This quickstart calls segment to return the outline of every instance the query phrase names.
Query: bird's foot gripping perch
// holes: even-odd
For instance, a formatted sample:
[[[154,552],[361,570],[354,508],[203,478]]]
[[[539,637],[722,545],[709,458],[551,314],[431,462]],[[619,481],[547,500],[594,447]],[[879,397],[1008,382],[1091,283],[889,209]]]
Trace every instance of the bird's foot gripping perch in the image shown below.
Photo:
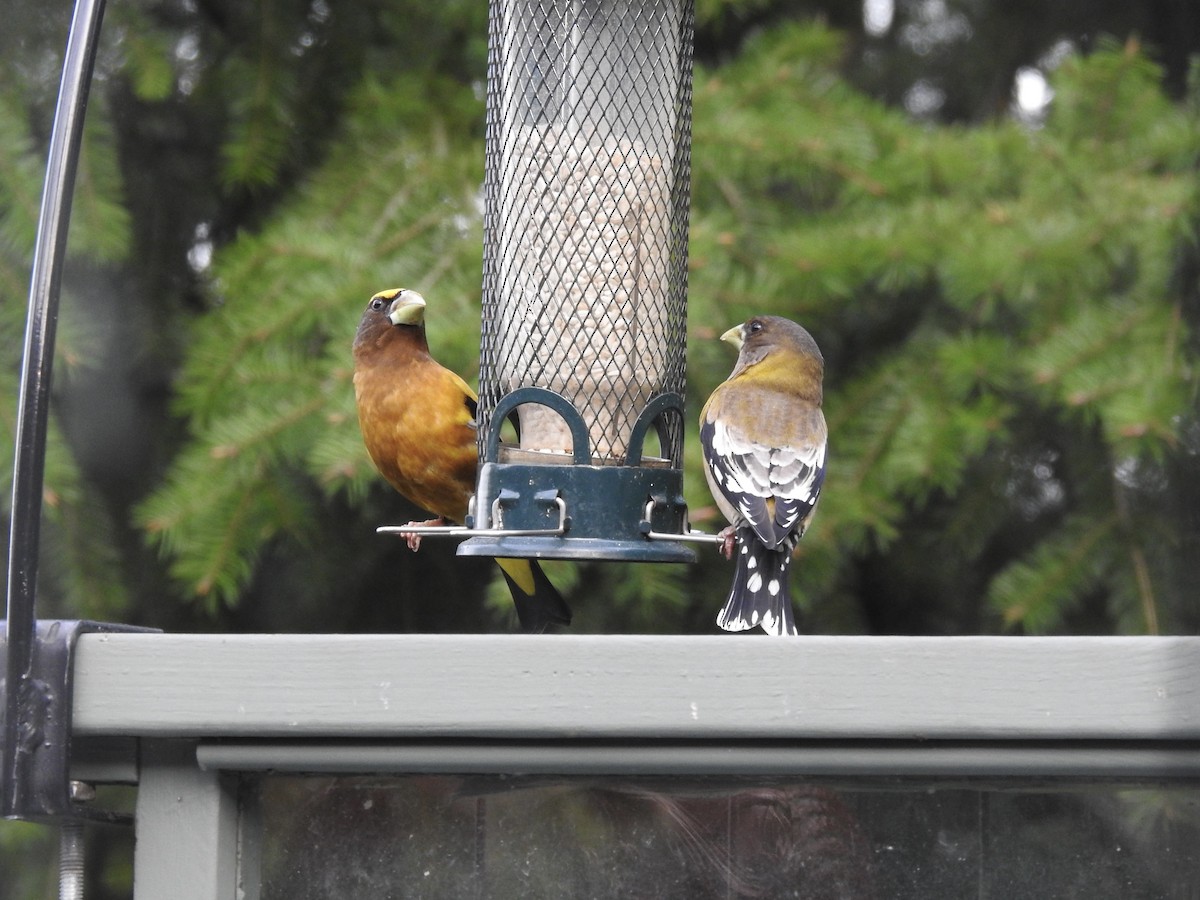
[[[718,550],[727,561],[733,558],[733,553],[736,542],[736,530],[734,526],[730,525],[720,531],[717,535]]]
[[[421,521],[412,521],[394,531],[404,539],[406,544],[411,551],[415,552],[419,550],[422,536],[420,533],[408,532],[405,528],[419,528],[442,527],[447,525],[447,520],[441,516]]]

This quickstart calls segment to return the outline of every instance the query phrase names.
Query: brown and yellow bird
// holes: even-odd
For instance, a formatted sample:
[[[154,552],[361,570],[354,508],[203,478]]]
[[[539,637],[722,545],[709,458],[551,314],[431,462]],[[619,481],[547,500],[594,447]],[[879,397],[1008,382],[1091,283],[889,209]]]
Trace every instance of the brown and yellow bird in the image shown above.
[[[426,299],[413,290],[391,289],[373,295],[363,314],[354,340],[354,385],[361,432],[370,457],[385,479],[406,498],[437,516],[433,523],[463,522],[475,484],[478,462],[476,431],[477,396],[464,380],[431,358],[425,332]],[[513,597],[522,628],[539,634],[552,624],[570,624],[571,612],[560,595],[533,559],[497,558]],[[408,545],[416,551],[420,538],[410,535]]]
[[[770,635],[798,634],[786,580],[792,554],[815,512],[825,477],[827,426],[821,409],[824,361],[811,334],[797,323],[776,316],[756,316],[720,336],[740,350],[730,377],[715,389],[701,413],[700,434],[707,480],[715,501],[731,524],[724,532],[723,554],[730,558],[735,542],[739,548],[733,585],[716,623],[725,630],[740,631],[759,626]]]

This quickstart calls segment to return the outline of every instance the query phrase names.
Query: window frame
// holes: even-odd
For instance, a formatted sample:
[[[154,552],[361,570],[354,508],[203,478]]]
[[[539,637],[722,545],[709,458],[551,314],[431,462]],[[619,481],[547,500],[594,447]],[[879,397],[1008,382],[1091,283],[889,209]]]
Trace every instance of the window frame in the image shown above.
[[[1200,779],[1200,637],[805,637],[783,640],[723,636],[491,635],[235,635],[93,634],[81,636],[76,653],[73,735],[79,739],[78,776],[138,781],[135,896],[226,899],[257,896],[257,884],[237,884],[237,872],[253,881],[257,855],[252,808],[239,808],[238,779],[255,773],[422,773],[801,776],[858,779],[900,776],[1035,782],[1098,779],[1157,784]]]

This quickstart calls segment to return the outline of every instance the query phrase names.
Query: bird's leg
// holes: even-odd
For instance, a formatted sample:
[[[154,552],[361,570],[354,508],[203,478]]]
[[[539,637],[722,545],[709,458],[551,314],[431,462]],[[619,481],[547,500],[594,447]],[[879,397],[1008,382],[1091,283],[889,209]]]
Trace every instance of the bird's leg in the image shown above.
[[[718,550],[727,560],[732,559],[736,538],[736,529],[731,524],[719,532],[717,536],[721,541],[718,545]]]
[[[444,517],[439,516],[432,519],[421,521],[410,521],[405,525],[419,527],[442,526],[446,525],[446,521]],[[421,541],[421,534],[407,534],[400,532],[404,539],[409,549],[414,552],[418,551]]]

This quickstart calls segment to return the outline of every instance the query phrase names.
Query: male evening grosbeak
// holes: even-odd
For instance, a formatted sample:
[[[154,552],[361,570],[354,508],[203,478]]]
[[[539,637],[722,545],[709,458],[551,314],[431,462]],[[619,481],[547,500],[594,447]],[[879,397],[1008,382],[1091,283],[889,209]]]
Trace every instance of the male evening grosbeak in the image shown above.
[[[731,525],[721,532],[723,554],[730,559],[736,539],[739,549],[733,585],[716,623],[725,630],[739,631],[761,626],[769,634],[797,634],[786,578],[792,555],[815,510],[825,475],[827,427],[821,410],[823,358],[812,336],[797,323],[775,316],[757,316],[723,334],[721,338],[740,349],[732,374],[712,393],[701,414],[700,433],[707,480],[715,501]]]
[[[373,295],[364,312],[354,342],[354,385],[361,431],[370,456],[384,478],[407,499],[438,516],[428,524],[464,521],[475,484],[478,461],[476,435],[477,394],[456,374],[441,366],[429,354],[424,322],[426,302],[418,292],[392,288]],[[571,611],[537,564],[533,560],[497,558],[510,589],[522,627],[529,631],[542,633],[551,623],[570,624]],[[408,546],[416,551],[421,538],[415,535],[407,537]]]

